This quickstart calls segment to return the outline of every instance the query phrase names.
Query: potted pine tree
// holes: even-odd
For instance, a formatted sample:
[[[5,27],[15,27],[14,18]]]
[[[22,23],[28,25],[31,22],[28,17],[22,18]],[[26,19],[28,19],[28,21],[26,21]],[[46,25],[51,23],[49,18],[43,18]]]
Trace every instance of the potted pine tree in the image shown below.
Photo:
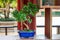
[[[23,7],[20,11],[16,10],[12,12],[13,16],[15,17],[18,22],[21,22],[21,27],[22,27],[21,30],[19,32],[20,37],[28,38],[29,37],[34,37],[35,31],[28,28],[30,27],[24,22],[27,21],[29,22],[27,23],[31,23],[32,21],[31,16],[35,16],[37,14],[35,13],[39,11],[39,10],[36,5],[31,3],[30,1],[28,4],[23,6]],[[22,29],[23,28],[22,24],[26,26],[27,27],[23,29],[25,30]],[[31,26],[32,26],[32,25],[31,24]]]

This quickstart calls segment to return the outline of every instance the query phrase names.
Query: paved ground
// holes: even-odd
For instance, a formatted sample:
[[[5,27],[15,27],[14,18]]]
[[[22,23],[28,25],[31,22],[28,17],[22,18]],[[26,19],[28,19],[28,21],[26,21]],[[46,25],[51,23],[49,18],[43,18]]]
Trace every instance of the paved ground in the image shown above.
[[[17,35],[10,35],[6,36],[0,36],[0,40],[51,40],[51,39],[44,38],[46,37],[43,35],[38,35],[33,38],[19,38],[19,36]],[[52,40],[56,40],[60,40],[60,35],[53,35]]]
[[[16,27],[14,30],[16,31],[12,32],[8,32],[8,33],[7,37],[4,32],[0,32],[0,40],[47,40],[49,39],[45,39],[44,32],[44,28],[41,28],[37,27],[36,30],[36,35],[33,39],[29,38],[30,39],[22,38],[24,39],[19,38]],[[54,35],[53,38],[55,40],[60,40],[60,35]],[[53,28],[53,33],[57,34],[56,33],[56,28]],[[12,31],[13,31],[13,30],[12,29]]]
[[[43,27],[37,27],[36,30],[36,35],[40,35],[43,34],[44,36],[45,32],[45,28]],[[14,28],[14,30],[8,30],[8,35],[18,35],[17,30],[17,28]],[[57,28],[55,27],[53,28],[52,29],[52,34],[57,34]],[[0,35],[5,35],[5,33],[4,29],[2,30],[0,30]]]

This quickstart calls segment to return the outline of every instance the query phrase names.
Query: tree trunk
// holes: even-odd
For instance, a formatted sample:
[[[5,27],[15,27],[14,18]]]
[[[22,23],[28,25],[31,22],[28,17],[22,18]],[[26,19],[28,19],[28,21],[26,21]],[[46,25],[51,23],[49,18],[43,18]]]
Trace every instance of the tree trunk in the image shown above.
[[[23,23],[28,30],[29,28],[29,26],[25,23]]]
[[[6,6],[6,17],[9,18],[10,8],[10,3],[7,3]]]
[[[21,21],[21,30],[23,30],[23,25]]]
[[[4,8],[7,8],[4,10],[4,14],[5,18],[9,18],[10,8],[10,3],[4,3]]]
[[[4,10],[4,18],[6,18],[6,10]]]
[[[6,9],[4,9],[4,13],[4,18],[6,18]],[[5,8],[6,3],[4,3],[4,8]]]

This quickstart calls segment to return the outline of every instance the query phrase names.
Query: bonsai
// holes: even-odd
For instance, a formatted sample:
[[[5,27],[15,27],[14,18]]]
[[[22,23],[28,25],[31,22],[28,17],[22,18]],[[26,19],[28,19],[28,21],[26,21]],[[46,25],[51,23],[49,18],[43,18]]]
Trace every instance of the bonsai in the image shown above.
[[[21,22],[21,26],[22,28],[22,24],[26,26],[26,29],[25,27],[23,31],[30,31],[29,26],[24,22],[27,21],[30,23],[32,22],[32,20],[30,16],[35,16],[37,14],[35,13],[39,11],[39,10],[36,5],[31,3],[30,1],[28,4],[23,6],[23,7],[20,11],[16,10],[12,12],[13,15],[18,22]]]

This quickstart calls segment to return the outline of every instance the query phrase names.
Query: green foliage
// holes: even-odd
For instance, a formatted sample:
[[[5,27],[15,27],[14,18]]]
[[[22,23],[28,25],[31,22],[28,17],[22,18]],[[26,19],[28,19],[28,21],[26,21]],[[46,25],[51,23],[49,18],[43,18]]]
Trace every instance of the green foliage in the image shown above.
[[[17,10],[16,10],[12,12],[13,16],[15,17],[17,21],[20,21],[19,18],[20,15],[19,15]]]
[[[33,19],[29,18],[27,19],[30,24],[32,21],[32,20]]]
[[[17,14],[21,15],[18,17],[20,17],[20,21],[24,22],[25,21],[27,20],[27,16],[22,10]]]
[[[5,7],[6,5],[4,4],[9,3],[11,4],[12,2],[12,7],[14,5],[15,6],[14,2],[15,4],[16,2],[16,0],[0,0],[0,7]]]
[[[23,9],[22,7],[23,12],[24,12],[28,15],[30,11],[29,10],[28,6],[26,5],[24,5]]]
[[[24,5],[24,6],[19,12],[16,10],[12,12],[13,16],[17,19],[16,20],[21,22],[28,21],[30,24],[32,22],[32,18],[31,20],[30,16],[35,16],[37,14],[35,13],[39,11],[39,10],[36,5],[29,2],[28,5]]]
[[[22,10],[27,14],[30,15],[35,16],[36,12],[40,11],[39,10],[37,7],[37,5],[33,4],[30,2],[28,4],[24,6]]]
[[[9,5],[14,8],[17,6],[17,1],[11,1],[13,2]]]
[[[17,1],[15,0],[0,0],[1,2],[5,3],[10,2],[8,3],[12,3],[12,1]]]
[[[22,10],[19,12],[16,10],[12,12],[13,16],[15,17],[17,21],[23,22],[27,20],[26,15]]]
[[[36,12],[40,11],[39,10],[37,7],[37,5],[33,4],[30,2],[28,4],[29,12],[30,10],[29,14],[33,16],[35,16]]]
[[[4,3],[0,2],[0,8],[3,7],[3,4]]]

